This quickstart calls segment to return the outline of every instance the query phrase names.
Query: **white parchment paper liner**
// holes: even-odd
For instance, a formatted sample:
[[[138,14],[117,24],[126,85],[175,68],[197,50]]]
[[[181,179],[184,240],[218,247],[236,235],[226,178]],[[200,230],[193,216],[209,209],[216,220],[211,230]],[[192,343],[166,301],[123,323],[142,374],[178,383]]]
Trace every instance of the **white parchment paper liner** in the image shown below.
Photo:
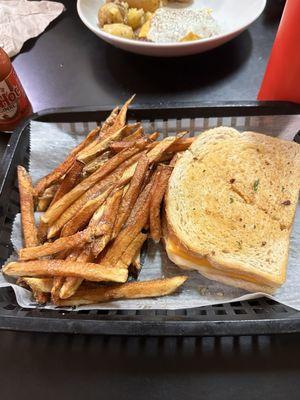
[[[168,309],[173,310],[185,308],[190,308],[250,299],[266,296],[300,311],[300,222],[300,207],[298,207],[291,238],[289,259],[286,283],[272,296],[261,293],[251,293],[214,282],[202,277],[199,273],[192,271],[183,271],[169,261],[162,246],[158,246],[149,241],[143,269],[140,274],[139,280],[145,280],[187,273],[190,279],[185,284],[182,290],[175,294],[164,297],[151,299],[121,300],[102,304],[76,307],[77,310],[103,309]],[[59,124],[31,122],[31,149],[30,172],[34,182],[47,173],[63,160],[67,152],[82,140],[87,131],[93,128],[95,124],[86,123],[78,124]],[[15,293],[18,304],[25,308],[32,308],[37,307],[33,300],[29,291],[14,284],[14,280],[8,279],[0,273],[0,287],[11,286]],[[13,246],[16,251],[22,246],[20,215],[17,215],[13,226],[12,238]],[[51,305],[47,305],[43,308],[56,309]],[[16,258],[15,252],[9,260]],[[288,139],[286,131],[282,135]],[[284,124],[287,130],[289,128],[288,124]]]

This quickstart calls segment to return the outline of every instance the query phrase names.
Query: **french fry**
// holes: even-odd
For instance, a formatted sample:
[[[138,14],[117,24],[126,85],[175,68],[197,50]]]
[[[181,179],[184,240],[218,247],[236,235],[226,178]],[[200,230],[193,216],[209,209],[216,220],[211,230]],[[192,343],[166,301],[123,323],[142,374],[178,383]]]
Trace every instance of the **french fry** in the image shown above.
[[[59,181],[63,175],[65,175],[72,165],[75,159],[75,156],[85,147],[90,143],[95,140],[101,128],[97,127],[97,128],[93,129],[83,141],[71,151],[67,158],[52,171],[47,175],[39,180],[35,186],[34,191],[36,196],[40,196],[45,190],[45,189]]]
[[[111,149],[114,153],[118,153],[123,150],[127,149],[132,145],[131,141],[126,141],[127,138],[126,138],[121,141],[116,142],[111,144],[110,147],[110,151]],[[140,137],[142,138],[136,140],[135,142],[136,144],[145,142],[146,141],[148,142],[147,149],[151,149],[151,148],[155,147],[156,143],[150,143],[152,142],[160,135],[157,132],[153,134],[146,137]]]
[[[153,193],[151,197],[149,214],[150,216],[150,234],[153,240],[157,243],[160,241],[162,234],[160,215],[161,204],[168,184],[169,179],[173,170],[173,168],[167,165],[159,165],[158,170],[159,171],[156,177],[153,189]]]
[[[103,139],[108,133],[109,128],[114,124],[118,115],[119,111],[119,107],[115,107],[107,118],[103,123],[99,131],[98,137],[94,138],[96,139],[86,146],[83,147],[80,152],[77,153],[77,155],[80,154],[83,149],[91,151],[90,150],[99,143],[99,141]]]
[[[20,199],[21,212],[21,216],[23,235],[25,247],[37,246],[38,242],[37,231],[35,224],[34,215],[34,210],[33,189],[30,177],[23,166],[18,166],[17,170]]]
[[[24,280],[31,279],[29,278],[18,278],[16,284],[28,290],[31,290],[34,298],[38,304],[44,304],[48,302],[49,298],[49,294],[40,290],[38,287],[34,287]],[[42,279],[40,278],[33,278],[36,279]]]
[[[43,244],[47,239],[48,225],[46,224],[40,219],[39,222],[37,229],[38,242],[39,244]]]
[[[107,150],[110,146],[110,144],[123,138],[126,134],[127,130],[127,126],[126,126],[124,127],[123,127],[117,131],[109,135],[104,136],[97,144],[89,149],[85,149],[80,153],[78,154],[77,159],[82,162],[84,163],[88,163],[89,162],[93,159]]]
[[[173,145],[186,134],[187,134],[187,131],[182,131],[184,132],[180,132],[177,136],[168,137],[157,143],[157,145],[148,152],[147,155],[149,159],[150,163],[156,162],[160,159],[162,155],[168,151],[169,153],[169,148]]]
[[[57,301],[60,298],[67,298],[73,295],[79,287],[83,281],[83,279],[82,278],[72,277],[66,277],[62,286],[61,287],[59,294],[55,300]],[[77,258],[76,262],[92,262],[94,259],[93,255],[91,251],[91,247],[90,245],[85,247]]]
[[[125,228],[129,226],[134,225],[136,220],[137,216],[141,209],[145,209],[150,204],[149,199],[151,196],[151,190],[154,179],[152,176],[152,183],[148,183],[142,191],[137,199],[137,200],[131,211],[129,216],[124,226]]]
[[[121,257],[134,238],[139,234],[147,222],[149,217],[149,206],[150,202],[151,190],[153,182],[150,182],[146,187],[142,194],[147,193],[144,197],[143,207],[138,210],[135,215],[134,223],[133,224],[122,229],[118,236],[117,236],[101,262],[101,264],[106,265],[115,265]]]
[[[24,262],[9,262],[2,270],[5,275],[19,277],[19,276],[32,277],[36,277],[71,276],[97,282],[117,282],[121,283],[126,282],[128,276],[128,272],[126,268],[111,268],[106,266],[104,267],[98,264],[64,260],[58,260],[55,259],[51,260],[39,260]]]
[[[78,231],[85,227],[95,212],[105,201],[113,189],[113,185],[108,189],[102,193],[98,196],[90,200],[81,208],[79,212],[74,215],[64,226],[61,232],[61,236],[69,236],[74,234]],[[103,233],[98,233],[101,234]]]
[[[37,211],[43,212],[46,211],[46,210],[50,204],[57,190],[59,185],[58,184],[54,184],[46,189],[42,195],[37,199]]]
[[[135,97],[135,95],[134,95],[128,100],[127,100],[121,109],[113,125],[108,129],[108,133],[114,132],[120,129],[124,126],[126,122],[126,118],[129,105],[131,104]]]
[[[112,126],[113,126],[116,120],[119,113],[119,106],[115,107],[107,118],[103,123],[101,127],[99,135],[99,139],[102,139],[108,132],[111,127]]]
[[[89,242],[92,238],[92,232],[89,228],[85,230],[77,233],[71,236],[59,238],[53,242],[48,242],[43,244],[39,246],[33,247],[23,248],[19,250],[19,260],[29,260],[36,259],[40,257],[48,256],[59,253],[59,252],[71,249],[75,247],[83,247],[85,243]]]
[[[62,197],[74,187],[79,181],[82,171],[84,164],[77,160],[75,160],[73,164],[61,182],[50,204],[50,206],[60,199]]]
[[[138,153],[124,162],[113,172],[92,187],[88,190],[66,210],[50,228],[48,234],[48,238],[52,238],[57,236],[63,226],[86,204],[89,200],[94,198],[102,193],[107,190],[117,182],[118,182],[118,186],[123,186],[125,183],[120,182],[120,178],[131,163],[135,163],[141,155],[141,153]]]
[[[124,195],[119,209],[118,214],[113,231],[112,236],[113,240],[117,236],[121,229],[123,225],[129,217],[131,210],[135,203],[137,199],[145,177],[146,173],[148,169],[149,163],[147,156],[143,155],[138,162],[138,163],[128,189]]]
[[[123,138],[123,141],[126,142],[131,142],[139,139],[143,137],[143,128],[142,128],[140,123],[139,123],[135,125],[137,125],[137,129],[131,134]],[[111,147],[113,145],[112,143]]]
[[[97,226],[98,230],[100,227],[100,230],[104,228],[106,231],[106,233],[93,241],[92,250],[94,257],[98,256],[107,244],[110,241],[115,222],[117,214],[122,198],[123,189],[122,189],[115,192],[107,201],[106,206],[100,219],[97,221],[94,216],[90,223],[91,226]]]
[[[64,283],[65,279],[65,277],[58,276],[54,276],[53,281],[53,285],[51,291],[51,299],[54,304],[56,304],[56,302],[59,298],[60,291]]]
[[[17,170],[18,176],[19,191],[20,195],[21,215],[23,234],[25,247],[31,247],[39,245],[38,232],[35,224],[34,215],[34,208],[33,189],[31,180],[25,169],[21,166],[18,166]],[[48,296],[44,293],[37,290],[33,290],[34,297],[39,304],[43,304],[48,301]]]
[[[87,304],[95,304],[108,301],[122,299],[129,299],[144,298],[166,296],[176,291],[179,287],[183,285],[187,278],[186,276],[174,276],[176,277],[161,279],[138,282],[132,282],[121,285],[104,286],[90,289],[84,288],[80,289],[71,297],[67,299],[58,301],[56,305],[63,306],[75,306]]]
[[[22,280],[23,281],[31,288],[33,292],[42,292],[46,294],[47,293],[51,293],[51,291],[53,283],[53,278],[35,278],[23,277]]]
[[[141,262],[140,251],[138,251],[136,255],[134,257],[132,261],[130,266],[129,267],[129,275],[133,277],[135,279],[137,279],[139,275],[141,268]]]
[[[99,139],[97,144],[94,146],[90,146],[78,154],[78,159],[81,161],[86,162],[90,160],[96,156],[109,147],[109,144],[113,141],[118,140],[124,136],[128,135],[128,129],[130,132],[130,127],[125,126],[127,110],[130,103],[133,100],[134,96],[126,102],[115,119],[113,124],[106,129]]]
[[[60,292],[60,291],[65,282],[67,278],[63,276],[54,276],[53,279],[53,284],[51,290],[51,299],[54,305],[58,298],[59,300]],[[76,261],[79,255],[80,255],[81,249],[73,249],[69,254],[68,251],[64,251],[56,255],[55,259],[65,259],[68,261]]]
[[[108,161],[101,169],[96,171],[91,175],[85,179],[59,200],[50,207],[45,213],[42,218],[42,220],[50,225],[76,200],[89,189],[106,176],[114,170],[125,161],[133,156],[141,150],[134,146],[130,148],[117,154]]]
[[[90,162],[85,165],[83,169],[83,174],[84,176],[89,175],[94,172],[99,168],[105,164],[108,160],[110,156],[110,152],[106,151],[108,152],[105,152]]]
[[[118,262],[117,261],[116,267],[124,267],[128,268],[132,262],[135,257],[137,253],[139,253],[141,248],[143,244],[147,238],[147,234],[139,233],[136,237],[130,244],[122,255]]]

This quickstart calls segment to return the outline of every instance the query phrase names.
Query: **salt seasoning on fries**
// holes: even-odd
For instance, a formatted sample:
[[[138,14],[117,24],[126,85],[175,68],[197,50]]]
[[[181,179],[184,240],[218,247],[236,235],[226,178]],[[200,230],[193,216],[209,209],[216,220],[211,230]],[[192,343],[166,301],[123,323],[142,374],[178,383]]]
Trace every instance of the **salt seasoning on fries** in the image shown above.
[[[30,288],[38,302],[48,301],[50,293],[53,304],[62,306],[88,304],[125,298],[129,299],[168,295],[178,289],[188,278],[181,276],[150,281],[127,283],[128,275],[137,277],[141,268],[140,255],[142,246],[149,237],[158,242],[162,238],[161,217],[161,207],[170,176],[178,153],[187,149],[193,141],[193,138],[182,138],[188,132],[181,132],[174,136],[158,141],[159,133],[145,134],[141,123],[126,124],[126,117],[131,97],[120,110],[117,106],[102,125],[92,130],[82,142],[68,154],[65,160],[32,188],[30,178],[21,166],[18,170],[22,220],[24,235],[24,247],[19,252],[19,261],[7,264],[3,269],[4,274],[20,278],[19,283]],[[37,229],[34,223],[34,198],[39,211],[45,211]],[[91,286],[90,282],[98,282]]]
[[[36,228],[34,216],[34,206],[33,189],[31,179],[24,167],[18,166],[17,170],[20,199],[21,209],[21,217],[23,234],[24,242],[25,247],[29,247],[36,246],[39,244],[37,228]],[[46,294],[39,290],[33,289],[34,296],[37,302],[42,304],[48,301],[48,297]]]

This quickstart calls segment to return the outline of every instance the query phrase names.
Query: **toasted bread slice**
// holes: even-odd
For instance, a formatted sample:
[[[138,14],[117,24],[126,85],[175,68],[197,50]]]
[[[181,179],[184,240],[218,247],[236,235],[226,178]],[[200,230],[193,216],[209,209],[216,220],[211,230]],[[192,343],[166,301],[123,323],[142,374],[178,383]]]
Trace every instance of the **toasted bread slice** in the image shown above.
[[[184,267],[196,269],[208,278],[252,291],[272,292],[285,282],[288,257],[289,239],[298,200],[300,184],[300,146],[294,143],[252,132],[239,132],[233,128],[219,127],[205,132],[199,136],[191,146],[177,162],[170,179],[166,199],[166,213],[167,231],[166,246],[170,257],[176,263]]]

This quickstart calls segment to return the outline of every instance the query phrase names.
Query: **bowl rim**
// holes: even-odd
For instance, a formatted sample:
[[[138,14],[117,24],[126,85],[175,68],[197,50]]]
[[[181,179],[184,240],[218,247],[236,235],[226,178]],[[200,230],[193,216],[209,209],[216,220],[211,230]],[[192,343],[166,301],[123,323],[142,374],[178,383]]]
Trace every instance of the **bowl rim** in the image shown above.
[[[260,8],[259,6],[256,15],[245,25],[244,24],[231,31],[226,33],[222,33],[205,39],[199,39],[191,41],[185,42],[180,42],[156,43],[138,40],[136,39],[128,39],[124,38],[104,32],[100,27],[96,30],[91,24],[85,16],[82,10],[82,2],[86,0],[77,0],[77,11],[80,18],[84,25],[88,27],[91,31],[97,35],[106,39],[120,43],[137,47],[160,48],[186,48],[192,46],[196,44],[201,44],[213,42],[217,40],[221,40],[227,38],[228,36],[235,35],[248,28],[252,23],[258,19],[263,12],[266,6],[267,0],[261,0]]]

